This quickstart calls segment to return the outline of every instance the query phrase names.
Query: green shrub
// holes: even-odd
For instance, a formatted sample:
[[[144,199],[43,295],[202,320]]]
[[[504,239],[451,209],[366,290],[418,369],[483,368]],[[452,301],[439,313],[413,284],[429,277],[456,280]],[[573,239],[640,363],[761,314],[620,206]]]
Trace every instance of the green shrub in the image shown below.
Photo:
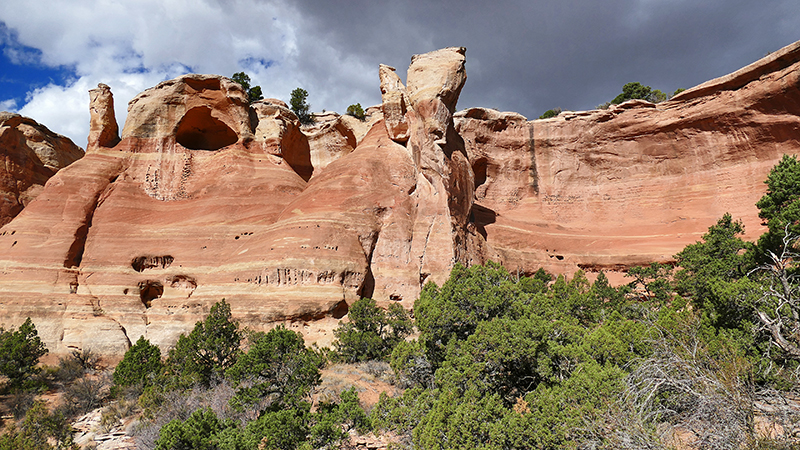
[[[0,437],[0,450],[37,450],[64,449],[77,450],[77,445],[73,445],[71,428],[62,414],[57,412],[51,414],[43,401],[37,401],[27,412],[19,430],[13,425],[5,430]]]
[[[553,275],[540,268],[530,277],[525,277],[519,278],[518,283],[523,292],[530,294],[544,293],[548,291],[549,285],[554,279]]]
[[[215,436],[224,429],[232,426],[232,424],[221,422],[211,409],[206,408],[195,411],[184,421],[174,420],[163,426],[160,431],[155,450],[216,450],[217,446],[214,442]]]
[[[265,402],[261,409],[282,407],[291,408],[308,396],[312,388],[320,383],[320,371],[323,361],[313,350],[306,348],[301,334],[289,330],[282,326],[278,326],[267,333],[258,333],[248,352],[239,357],[236,363],[227,371],[227,375],[235,382],[242,384],[232,402],[239,407],[259,405]]]
[[[363,434],[371,430],[372,426],[371,421],[360,404],[359,398],[354,387],[340,393],[341,400],[337,407],[338,422],[342,424],[347,429],[354,429]]]
[[[5,330],[0,327],[0,373],[8,378],[8,385],[13,388],[33,388],[36,380],[32,377],[41,370],[37,367],[38,359],[49,352],[39,337],[36,328],[29,317],[17,330]]]
[[[251,103],[263,99],[262,91],[260,86],[250,86],[250,77],[244,72],[237,72],[230,78],[234,81],[241,85],[243,89],[244,89],[248,96],[248,101]]]
[[[427,356],[435,370],[444,357],[444,353],[449,342],[454,339],[464,340],[475,330],[479,322],[493,319],[510,313],[514,304],[518,301],[526,299],[527,295],[504,268],[498,264],[490,262],[485,266],[474,266],[467,268],[457,263],[452,270],[449,278],[440,289],[433,283],[426,284],[414,306],[415,325],[420,331],[419,340],[424,347]]]
[[[401,342],[392,353],[392,367],[400,381],[412,387],[396,399],[383,396],[370,415],[375,427],[392,430],[403,436],[413,435],[414,446],[421,448],[578,448],[582,438],[575,432],[589,421],[604,417],[611,403],[622,394],[627,367],[649,352],[649,346],[644,342],[648,327],[625,316],[625,289],[612,288],[603,274],[592,285],[580,271],[570,280],[560,275],[552,284],[552,277],[542,271],[529,278],[515,278],[497,264],[469,267],[454,266],[450,279],[440,289],[433,285],[426,286],[415,306],[415,319],[420,331],[419,342]]]
[[[370,413],[370,418],[373,425],[376,429],[390,430],[401,434],[410,435],[412,431],[429,412],[437,398],[439,391],[434,389],[426,389],[422,387],[413,387],[404,391],[399,397],[389,397],[385,393],[381,393],[379,401]]]
[[[352,104],[347,107],[347,114],[356,118],[363,121],[366,116],[364,111],[360,103]]]
[[[392,304],[387,312],[377,306],[373,299],[363,298],[353,303],[348,313],[349,323],[340,322],[338,327],[334,331],[336,338],[334,345],[338,359],[349,363],[385,358],[390,354],[393,348],[411,332],[412,325],[407,313],[403,307],[398,304]]]
[[[137,384],[141,384],[147,386],[153,383],[163,370],[163,365],[161,361],[161,353],[159,348],[148,341],[144,336],[140,336],[136,343],[128,349],[120,362],[115,369],[113,376],[114,383],[120,386],[132,386]]]
[[[208,316],[202,321],[198,321],[188,336],[184,335],[180,336],[174,348],[170,349],[167,365],[177,382],[185,387],[198,382],[205,386],[211,385],[212,381],[223,378],[225,371],[234,365],[241,352],[240,347],[242,336],[238,323],[232,319],[230,306],[224,299],[213,305]]]
[[[309,111],[311,106],[307,103],[308,91],[298,87],[291,92],[290,104],[290,108],[296,115],[301,124],[306,125],[315,123],[313,115]]]
[[[759,247],[766,256],[768,251],[779,254],[782,248],[785,231],[794,236],[800,235],[800,163],[796,156],[784,155],[781,160],[770,172],[766,181],[767,191],[756,204],[759,209],[759,217],[767,224],[768,232],[762,235],[759,240]]]
[[[402,387],[406,387],[419,386],[433,388],[433,368],[425,353],[425,351],[418,340],[411,341],[413,342],[402,341],[396,346],[392,352],[390,360],[390,364],[396,379]]]
[[[555,108],[545,111],[540,117],[539,115],[539,119],[545,119],[555,117],[559,115],[562,112],[561,108]]]
[[[638,82],[632,82],[624,85],[623,88],[623,92],[611,100],[611,104],[619,104],[632,99],[647,99],[652,92],[652,88],[649,86],[645,86]]]

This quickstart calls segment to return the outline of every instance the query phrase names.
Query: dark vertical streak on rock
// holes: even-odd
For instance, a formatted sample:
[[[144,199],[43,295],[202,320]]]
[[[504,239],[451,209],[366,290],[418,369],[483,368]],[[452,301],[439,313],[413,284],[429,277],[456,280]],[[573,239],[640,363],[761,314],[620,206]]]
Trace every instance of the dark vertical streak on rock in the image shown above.
[[[79,268],[81,264],[86,244],[89,231],[92,226],[93,217],[95,212],[109,194],[111,189],[113,189],[114,183],[117,179],[119,175],[114,175],[108,182],[104,189],[97,192],[92,202],[92,206],[87,213],[83,223],[75,230],[74,239],[64,259],[64,268]]]
[[[535,136],[534,131],[534,123],[530,121],[529,126],[529,149],[531,161],[530,170],[530,175],[532,179],[531,186],[535,194],[538,195],[539,193],[539,184],[537,168],[536,163]]]

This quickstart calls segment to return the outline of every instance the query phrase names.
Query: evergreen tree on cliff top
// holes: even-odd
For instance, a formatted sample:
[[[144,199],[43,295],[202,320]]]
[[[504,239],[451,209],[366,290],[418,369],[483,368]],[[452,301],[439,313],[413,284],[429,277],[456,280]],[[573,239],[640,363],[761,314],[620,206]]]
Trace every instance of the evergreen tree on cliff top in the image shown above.
[[[260,86],[250,86],[251,78],[244,72],[237,72],[230,78],[234,81],[241,85],[242,87],[248,95],[248,101],[251,103],[263,99],[262,91]]]
[[[314,115],[309,112],[310,106],[307,102],[308,92],[303,89],[298,87],[291,92],[290,108],[297,116],[300,122],[305,125],[314,123]]]

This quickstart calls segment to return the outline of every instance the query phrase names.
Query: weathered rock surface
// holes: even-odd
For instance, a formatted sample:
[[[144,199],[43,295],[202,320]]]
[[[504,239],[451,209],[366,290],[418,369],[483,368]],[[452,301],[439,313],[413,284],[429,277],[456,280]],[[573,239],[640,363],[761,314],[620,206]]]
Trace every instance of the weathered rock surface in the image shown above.
[[[56,353],[87,347],[109,355],[119,355],[142,334],[165,348],[206,315],[212,304],[225,297],[241,324],[260,330],[283,322],[325,345],[332,337],[330,331],[359,295],[410,306],[427,280],[442,283],[455,263],[474,264],[493,259],[526,274],[542,267],[554,272],[622,270],[631,265],[668,260],[685,245],[694,241],[726,211],[743,219],[751,238],[761,232],[754,203],[763,194],[766,174],[782,154],[800,152],[800,45],[795,44],[731,76],[701,85],[665,103],[629,102],[607,110],[563,113],[553,119],[529,121],[520,115],[479,108],[453,113],[466,77],[464,48],[450,48],[413,57],[405,86],[392,68],[380,66],[382,106],[369,109],[367,122],[333,114],[320,115],[317,127],[301,128],[294,115],[279,99],[248,103],[240,86],[221,76],[188,75],[159,84],[131,100],[127,122],[117,143],[109,90],[92,90],[92,135],[86,157],[57,173],[38,197],[0,231],[0,303],[6,325],[17,325],[30,315],[50,349]]]
[[[318,171],[337,159],[352,152],[357,147],[357,140],[354,132],[349,123],[345,121],[343,117],[335,113],[329,113],[322,115],[315,115],[316,120],[315,124],[304,128],[303,132],[307,137],[309,142],[311,162],[314,169]]]
[[[89,91],[90,97],[90,130],[88,138],[87,146],[91,148],[102,147],[112,147],[120,141],[118,125],[115,116],[113,97],[109,86],[99,83],[98,87]]]
[[[330,329],[360,295],[411,303],[434,268],[437,281],[443,280],[453,263],[453,230],[466,227],[466,213],[450,216],[447,185],[449,155],[425,156],[426,152],[441,152],[440,146],[422,136],[429,125],[416,121],[418,159],[440,163],[433,172],[416,164],[407,148],[390,140],[383,122],[378,120],[358,144],[354,133],[340,117],[322,124],[323,133],[344,137],[343,141],[327,138],[339,153],[315,167],[311,158],[314,136],[301,133],[297,119],[281,102],[266,100],[249,105],[240,86],[221,76],[186,75],[146,90],[129,103],[129,115],[118,144],[113,138],[115,124],[100,106],[112,104],[108,90],[92,91],[92,141],[86,157],[54,178],[37,201],[0,232],[0,300],[10,325],[31,315],[48,347],[56,353],[90,347],[102,353],[119,355],[142,334],[166,348],[206,314],[212,304],[225,297],[242,324],[261,330],[284,320],[301,328],[311,320],[322,320]],[[458,179],[472,177],[462,146],[459,153]],[[440,241],[449,243],[447,250],[432,248]],[[437,93],[424,100],[437,103]]]
[[[60,170],[83,156],[83,150],[73,143],[70,139],[55,133],[31,119],[14,113],[0,112],[0,157],[3,161],[0,165],[0,226],[4,225],[12,219],[29,203],[36,197],[50,177]]]
[[[456,114],[457,129],[464,139],[477,182],[475,221],[499,259],[510,269],[527,272],[541,266],[557,273],[570,273],[579,268],[587,270],[623,270],[627,267],[657,261],[667,262],[686,245],[695,242],[727,211],[744,222],[749,240],[763,233],[755,203],[764,194],[766,175],[783,154],[800,154],[800,43],[796,43],[738,72],[687,90],[670,101],[656,104],[636,100],[605,110],[563,113],[553,119],[528,121],[519,115],[475,108]]]

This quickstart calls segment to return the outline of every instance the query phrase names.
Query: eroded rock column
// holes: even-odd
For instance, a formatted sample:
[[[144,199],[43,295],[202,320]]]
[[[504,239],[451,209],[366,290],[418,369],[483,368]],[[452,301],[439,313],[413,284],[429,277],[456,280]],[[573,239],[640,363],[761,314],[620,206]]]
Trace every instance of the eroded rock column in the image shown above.
[[[98,87],[89,91],[90,99],[90,129],[88,138],[87,151],[97,150],[100,147],[113,147],[120,141],[119,132],[119,128],[115,116],[113,97],[110,86],[100,83]]]

